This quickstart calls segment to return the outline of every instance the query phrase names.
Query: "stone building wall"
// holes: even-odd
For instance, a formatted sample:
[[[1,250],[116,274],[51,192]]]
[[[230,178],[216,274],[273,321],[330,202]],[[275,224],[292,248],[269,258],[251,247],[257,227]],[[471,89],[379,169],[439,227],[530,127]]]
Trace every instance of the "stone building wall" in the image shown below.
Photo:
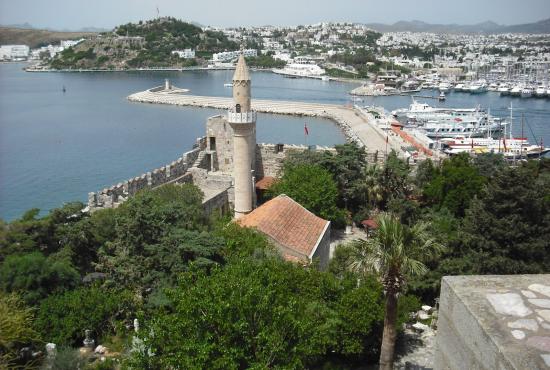
[[[330,258],[330,253],[331,231],[331,223],[329,222],[327,227],[319,243],[319,244],[312,257],[312,261],[318,260],[320,269],[325,270],[328,266]]]

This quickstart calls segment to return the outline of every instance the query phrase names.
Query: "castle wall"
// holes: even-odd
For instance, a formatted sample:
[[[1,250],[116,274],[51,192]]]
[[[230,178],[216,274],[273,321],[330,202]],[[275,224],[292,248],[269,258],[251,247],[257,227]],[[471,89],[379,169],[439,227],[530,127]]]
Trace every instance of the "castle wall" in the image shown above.
[[[206,141],[204,137],[197,140],[194,149],[183,154],[182,156],[171,163],[146,173],[119,183],[96,193],[93,192],[88,194],[88,206],[91,210],[99,208],[111,208],[116,206],[143,189],[157,187],[167,183],[178,182],[189,182],[190,178],[186,176],[188,169],[192,167],[197,160],[200,154],[206,147]]]

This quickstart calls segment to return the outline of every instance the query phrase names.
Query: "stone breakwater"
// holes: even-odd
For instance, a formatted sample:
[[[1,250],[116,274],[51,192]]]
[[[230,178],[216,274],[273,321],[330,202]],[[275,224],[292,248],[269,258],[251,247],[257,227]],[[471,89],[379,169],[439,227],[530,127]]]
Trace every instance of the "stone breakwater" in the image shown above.
[[[90,210],[98,208],[112,208],[123,202],[143,189],[150,188],[154,188],[164,184],[176,182],[182,183],[189,182],[192,180],[188,170],[195,165],[199,159],[199,155],[206,147],[206,138],[199,138],[192,150],[185,153],[174,161],[166,165],[125,181],[104,189],[98,192],[92,192],[88,194],[88,207]]]
[[[279,101],[255,99],[252,102],[252,107],[255,111],[263,113],[294,115],[327,118],[335,122],[346,136],[347,140],[355,142],[362,147],[366,147],[367,152],[383,152],[386,146],[385,139],[377,133],[373,123],[369,122],[368,118],[360,114],[353,108],[331,104],[322,104],[302,102]],[[163,104],[221,109],[228,109],[232,104],[232,98],[199,96],[175,93],[170,90],[160,90],[158,87],[128,96],[128,100],[133,102]]]

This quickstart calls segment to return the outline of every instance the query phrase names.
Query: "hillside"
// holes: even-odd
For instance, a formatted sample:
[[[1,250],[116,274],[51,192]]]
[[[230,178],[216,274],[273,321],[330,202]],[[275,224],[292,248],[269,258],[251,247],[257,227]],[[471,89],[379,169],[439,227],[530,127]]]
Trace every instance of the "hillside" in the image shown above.
[[[171,18],[158,18],[150,21],[120,25],[114,29],[112,33],[105,33],[81,43],[74,48],[70,48],[64,51],[51,63],[51,67],[56,69],[77,68],[117,69],[151,67],[178,67],[191,66],[197,63],[196,59],[182,59],[170,53],[175,50],[182,50],[188,48],[195,50],[197,59],[207,58],[217,52],[238,49],[238,44],[229,40],[222,32],[205,31],[194,25]]]
[[[62,40],[67,40],[78,39],[88,37],[95,35],[95,33],[89,32],[61,32],[45,30],[31,29],[26,29],[7,27],[0,27],[0,45],[11,44],[22,44],[27,45],[32,48],[58,43]]]
[[[500,25],[492,21],[488,21],[471,25],[445,24],[432,24],[416,20],[410,21],[400,21],[390,25],[378,23],[371,23],[366,26],[380,32],[421,32],[444,33],[519,33],[542,34],[550,34],[550,19],[546,19],[538,22],[532,23],[508,26]]]

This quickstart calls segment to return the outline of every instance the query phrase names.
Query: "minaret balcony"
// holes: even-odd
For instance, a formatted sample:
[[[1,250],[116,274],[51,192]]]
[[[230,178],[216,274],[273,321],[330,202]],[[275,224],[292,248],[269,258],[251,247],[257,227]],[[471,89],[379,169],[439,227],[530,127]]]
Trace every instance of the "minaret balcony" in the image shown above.
[[[234,111],[229,111],[227,116],[228,122],[233,123],[251,123],[256,122],[257,118],[257,115],[255,111],[244,112],[240,112],[238,113]]]

